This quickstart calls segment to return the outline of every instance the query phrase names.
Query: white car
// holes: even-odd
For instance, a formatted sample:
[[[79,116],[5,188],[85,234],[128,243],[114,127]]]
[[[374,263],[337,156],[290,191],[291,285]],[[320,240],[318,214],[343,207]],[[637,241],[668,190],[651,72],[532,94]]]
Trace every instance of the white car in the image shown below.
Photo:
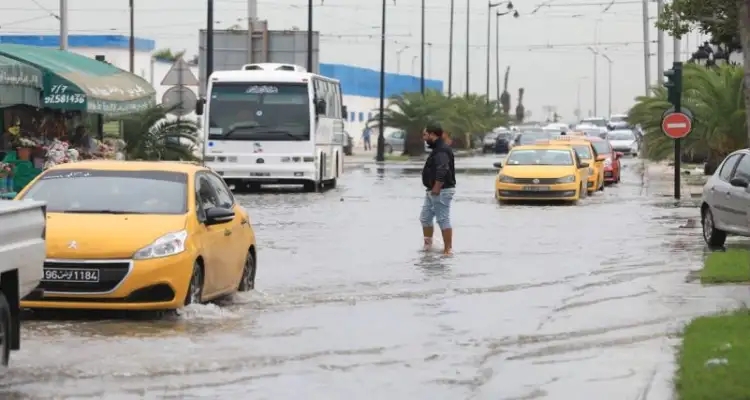
[[[701,204],[701,218],[704,240],[710,246],[719,247],[724,245],[727,234],[743,236],[750,236],[750,182],[750,149],[743,149],[734,152],[727,156],[714,174],[704,185]]]
[[[623,153],[625,155],[631,155],[636,156],[639,152],[639,143],[635,134],[632,130],[628,129],[624,130],[615,130],[608,133],[606,138],[608,139],[614,151]]]

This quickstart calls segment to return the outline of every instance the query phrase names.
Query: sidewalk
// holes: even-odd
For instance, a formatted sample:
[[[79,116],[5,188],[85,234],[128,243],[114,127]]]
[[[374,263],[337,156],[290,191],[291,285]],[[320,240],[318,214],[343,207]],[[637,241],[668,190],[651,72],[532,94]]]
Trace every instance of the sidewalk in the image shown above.
[[[642,187],[646,194],[662,197],[672,197],[674,193],[674,167],[667,164],[647,161],[642,161],[632,165],[640,175]],[[684,174],[685,170],[681,176],[681,195],[682,199],[699,199],[702,194],[703,184],[708,177],[702,176],[702,171],[690,171],[689,175]]]

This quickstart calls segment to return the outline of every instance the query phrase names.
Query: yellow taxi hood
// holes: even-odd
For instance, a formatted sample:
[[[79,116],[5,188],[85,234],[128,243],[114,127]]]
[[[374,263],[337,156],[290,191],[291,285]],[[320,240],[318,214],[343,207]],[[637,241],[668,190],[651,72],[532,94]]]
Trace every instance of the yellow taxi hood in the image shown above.
[[[47,216],[46,239],[47,258],[58,259],[130,259],[136,251],[150,244],[156,239],[167,233],[185,229],[186,223],[186,215],[151,215],[131,214],[125,215],[103,214],[55,213],[49,212]]]
[[[504,166],[500,172],[501,174],[516,178],[558,178],[574,174],[576,171],[572,165],[563,166],[547,165],[512,165],[510,166]]]

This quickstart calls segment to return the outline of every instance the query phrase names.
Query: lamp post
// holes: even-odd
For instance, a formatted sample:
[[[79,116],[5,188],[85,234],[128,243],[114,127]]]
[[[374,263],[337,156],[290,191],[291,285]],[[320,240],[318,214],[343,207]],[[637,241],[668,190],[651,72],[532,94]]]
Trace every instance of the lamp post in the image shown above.
[[[612,98],[613,94],[612,91],[613,75],[612,73],[613,61],[610,57],[603,53],[601,55],[608,63],[608,115],[612,116]]]
[[[421,57],[420,80],[420,93],[424,96],[425,88],[425,26],[425,0],[422,0],[421,3],[421,51],[420,59]]]
[[[385,161],[384,156],[385,143],[384,134],[384,122],[385,100],[385,73],[386,35],[386,0],[382,0],[381,33],[380,75],[379,102],[379,128],[376,159],[377,162],[381,162]]]
[[[500,101],[501,92],[500,89],[500,75],[499,52],[499,21],[500,17],[513,13],[514,18],[519,18],[519,13],[514,10],[509,10],[505,12],[496,12],[496,25],[495,29],[496,37],[495,43],[496,67],[496,84],[497,98],[498,104]]]
[[[307,59],[307,70],[311,73],[313,73],[313,10],[313,0],[308,0],[308,15],[307,38],[307,52],[308,50]]]
[[[129,0],[129,15],[130,19],[129,24],[130,31],[129,38],[129,72],[134,74],[135,68],[134,64],[135,52],[135,48],[134,25],[135,20],[134,15],[134,0]]]
[[[466,77],[466,84],[465,93],[467,97],[470,92],[470,19],[471,13],[470,4],[471,0],[466,0],[466,62],[466,69],[465,73]]]
[[[688,62],[698,64],[704,66],[710,66],[714,65],[714,57],[713,50],[707,42],[703,43],[705,44],[699,46],[696,52],[694,52]]]
[[[397,73],[400,73],[400,62],[402,52],[408,49],[410,47],[407,45],[396,51],[397,63]]]
[[[487,37],[486,60],[486,101],[489,102],[490,90],[490,48],[491,20],[491,12],[494,8],[504,4],[507,4],[508,13],[514,9],[514,7],[511,1],[502,1],[493,3],[490,1],[488,1],[487,24]],[[516,11],[515,15],[517,18],[518,14]]]
[[[205,80],[206,88],[208,83],[209,78],[213,71],[214,47],[214,41],[213,43],[214,35],[214,0],[207,0],[207,18],[206,41],[206,73]]]
[[[452,97],[453,66],[453,52],[454,32],[454,28],[455,0],[450,0],[450,14],[449,41],[448,72],[448,97]]]
[[[588,50],[592,52],[594,58],[593,61],[593,112],[594,116],[598,116],[597,109],[597,103],[598,99],[597,98],[598,94],[597,89],[597,64],[599,52],[592,47],[587,47]]]

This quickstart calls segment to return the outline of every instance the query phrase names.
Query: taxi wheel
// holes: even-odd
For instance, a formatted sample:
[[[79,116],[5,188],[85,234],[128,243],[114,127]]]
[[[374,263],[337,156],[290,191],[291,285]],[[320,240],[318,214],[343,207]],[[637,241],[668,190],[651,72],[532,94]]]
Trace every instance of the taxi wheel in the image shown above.
[[[2,353],[0,361],[0,365],[7,367],[9,363],[11,342],[11,316],[10,307],[4,295],[0,292],[0,339],[2,342]]]
[[[238,287],[238,291],[244,292],[249,291],[254,289],[256,270],[256,264],[255,259],[252,254],[252,252],[248,251],[243,269],[243,274],[239,283]]]
[[[603,180],[602,179],[599,183],[598,191],[604,191],[605,185]]]
[[[203,274],[203,270],[200,264],[196,261],[194,264],[192,276],[191,277],[184,304],[186,306],[190,304],[200,304],[202,297],[203,281],[204,283]]]

